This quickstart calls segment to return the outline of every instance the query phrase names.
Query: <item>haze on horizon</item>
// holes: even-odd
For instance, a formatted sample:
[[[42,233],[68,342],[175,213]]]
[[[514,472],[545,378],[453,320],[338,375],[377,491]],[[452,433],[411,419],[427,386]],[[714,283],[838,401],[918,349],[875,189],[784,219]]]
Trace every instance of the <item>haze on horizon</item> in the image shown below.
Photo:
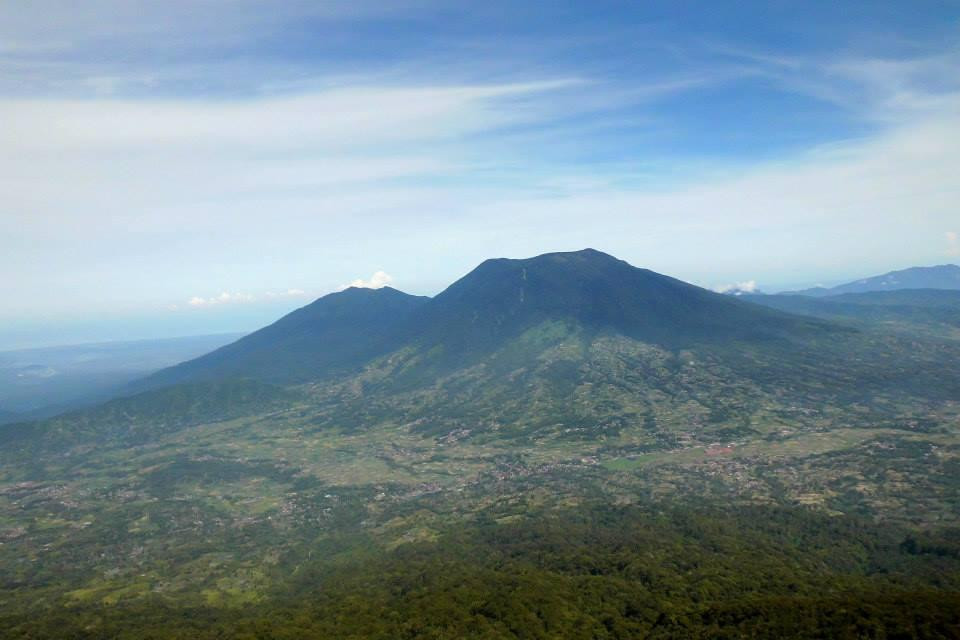
[[[843,281],[900,268],[960,261],[960,4],[948,2],[675,3],[563,2],[548,9],[532,2],[307,2],[94,0],[83,5],[51,0],[0,5],[0,270],[0,347],[250,330],[311,299],[347,285],[393,286],[413,294],[432,294],[488,257],[520,257],[592,246],[640,266],[709,287],[752,281],[769,290]]]

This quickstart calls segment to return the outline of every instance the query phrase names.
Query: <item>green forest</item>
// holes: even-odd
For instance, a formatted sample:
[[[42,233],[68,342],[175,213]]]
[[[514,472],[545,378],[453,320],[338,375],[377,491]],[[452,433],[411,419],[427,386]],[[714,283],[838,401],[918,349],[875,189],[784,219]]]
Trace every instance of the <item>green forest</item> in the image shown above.
[[[33,615],[31,601],[0,619],[4,637],[47,638],[200,639],[397,638],[566,638],[599,639],[638,638],[824,638],[891,639],[960,637],[960,531],[948,530],[928,538],[850,517],[829,516],[807,510],[761,507],[726,509],[692,504],[618,508],[600,505],[521,515],[496,510],[481,512],[470,525],[454,525],[437,540],[382,550],[360,536],[329,537],[314,544],[309,558],[288,557],[275,569],[279,578],[267,599],[235,608],[186,605],[160,595],[114,605],[79,605]]]

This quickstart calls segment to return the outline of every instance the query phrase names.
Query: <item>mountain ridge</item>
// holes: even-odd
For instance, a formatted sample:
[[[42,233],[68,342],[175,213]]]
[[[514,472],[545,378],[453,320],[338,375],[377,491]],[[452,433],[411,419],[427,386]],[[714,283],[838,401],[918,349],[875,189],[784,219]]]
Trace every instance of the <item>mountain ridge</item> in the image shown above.
[[[933,289],[960,290],[960,266],[953,264],[944,264],[924,267],[913,267],[897,270],[831,287],[816,287],[802,290],[782,292],[778,295],[800,295],[812,297],[824,297],[852,293],[863,293],[875,291],[888,291],[906,289]]]

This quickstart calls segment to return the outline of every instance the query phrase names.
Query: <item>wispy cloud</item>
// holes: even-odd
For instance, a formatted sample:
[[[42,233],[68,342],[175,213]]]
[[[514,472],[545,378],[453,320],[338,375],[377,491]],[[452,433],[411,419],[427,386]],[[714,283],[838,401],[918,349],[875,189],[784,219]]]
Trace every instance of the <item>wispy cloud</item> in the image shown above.
[[[114,214],[149,222],[152,209],[164,225],[170,222],[170,210],[156,211],[161,206],[271,193],[277,195],[304,189],[341,189],[344,185],[416,177],[434,178],[463,172],[466,162],[462,142],[465,137],[542,118],[538,101],[514,104],[515,98],[539,96],[569,86],[569,82],[552,80],[522,84],[448,87],[361,87],[337,89],[304,95],[233,101],[107,100],[38,100],[0,99],[0,120],[13,125],[0,129],[0,182],[7,211],[0,223],[31,224],[113,224]],[[100,214],[92,217],[68,202],[99,208]]]
[[[922,116],[956,113],[960,107],[960,50],[950,50],[905,57],[886,57],[849,54],[784,55],[725,45],[712,47],[715,52],[743,64],[742,73],[766,78],[789,91],[807,95],[832,104],[874,122],[906,122]]]

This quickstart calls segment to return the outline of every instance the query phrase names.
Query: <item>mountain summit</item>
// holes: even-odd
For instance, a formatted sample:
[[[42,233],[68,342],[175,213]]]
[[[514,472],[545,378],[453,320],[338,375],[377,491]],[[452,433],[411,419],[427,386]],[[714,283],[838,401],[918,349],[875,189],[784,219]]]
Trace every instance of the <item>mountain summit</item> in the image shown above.
[[[431,345],[443,344],[456,350],[488,349],[547,320],[569,322],[590,332],[622,334],[633,339],[668,346],[678,346],[732,339],[762,340],[807,331],[822,324],[774,312],[632,265],[592,248],[574,252],[550,253],[527,259],[492,259],[486,261],[417,310],[416,341]]]

